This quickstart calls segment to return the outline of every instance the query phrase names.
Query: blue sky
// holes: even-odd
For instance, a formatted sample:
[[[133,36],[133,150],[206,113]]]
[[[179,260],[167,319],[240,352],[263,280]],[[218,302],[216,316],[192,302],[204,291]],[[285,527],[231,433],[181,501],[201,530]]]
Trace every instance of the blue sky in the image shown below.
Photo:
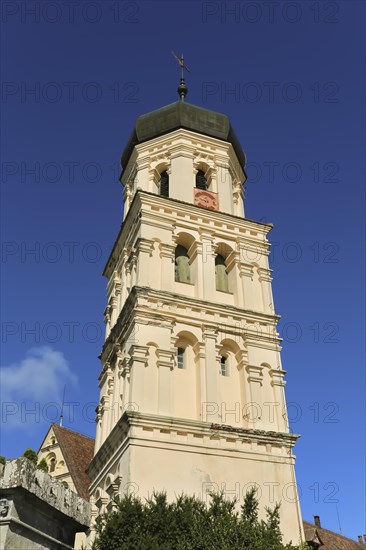
[[[188,65],[189,102],[228,114],[249,160],[245,209],[247,218],[273,222],[271,266],[274,270],[273,290],[283,343],[282,361],[287,373],[286,391],[292,430],[302,435],[296,447],[298,480],[304,520],[320,514],[323,526],[338,531],[337,507],[343,533],[353,538],[365,531],[365,492],[364,241],[364,94],[364,2],[120,2],[80,0],[73,7],[58,2],[7,2],[2,5],[2,275],[2,454],[14,458],[29,446],[37,448],[50,422],[56,419],[66,383],[64,425],[94,436],[94,410],[98,397],[99,355],[103,341],[106,281],[100,276],[122,220],[122,192],[118,181],[120,156],[137,116],[175,101],[179,72],[170,50],[183,51]]]

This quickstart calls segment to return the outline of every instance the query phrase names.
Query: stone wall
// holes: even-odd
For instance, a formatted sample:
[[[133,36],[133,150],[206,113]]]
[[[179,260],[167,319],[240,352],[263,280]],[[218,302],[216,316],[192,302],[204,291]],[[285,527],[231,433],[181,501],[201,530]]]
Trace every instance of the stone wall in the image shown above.
[[[26,457],[7,461],[5,467],[0,464],[0,548],[6,550],[39,550],[44,549],[53,550],[70,549],[74,547],[75,533],[88,531],[90,521],[90,504],[49,475],[37,469]]]

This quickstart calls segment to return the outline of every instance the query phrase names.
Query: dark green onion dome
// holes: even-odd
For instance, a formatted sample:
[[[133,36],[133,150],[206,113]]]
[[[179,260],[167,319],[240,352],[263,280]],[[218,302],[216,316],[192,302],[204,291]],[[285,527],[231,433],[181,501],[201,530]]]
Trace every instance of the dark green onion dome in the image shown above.
[[[122,154],[121,161],[122,167],[125,168],[135,145],[142,143],[180,128],[186,129],[228,142],[232,144],[241,166],[244,167],[246,161],[245,154],[240,144],[230,123],[228,116],[181,101],[179,101],[138,117],[135,127],[129,140]]]

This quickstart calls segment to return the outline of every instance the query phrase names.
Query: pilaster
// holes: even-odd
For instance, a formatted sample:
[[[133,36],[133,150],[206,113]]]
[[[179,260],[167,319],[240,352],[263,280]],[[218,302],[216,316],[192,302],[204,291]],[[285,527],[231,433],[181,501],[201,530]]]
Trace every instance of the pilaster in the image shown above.
[[[268,313],[274,313],[274,309],[272,292],[271,285],[272,280],[271,273],[272,270],[265,268],[259,268],[258,271],[259,281],[261,284],[262,290],[264,311]]]
[[[159,378],[158,387],[158,414],[171,415],[173,411],[172,399],[172,395],[171,372],[174,367],[174,354],[171,350],[157,349],[157,354],[158,380]]]
[[[278,430],[284,433],[288,431],[288,426],[286,404],[284,392],[284,388],[286,384],[284,378],[286,371],[278,369],[270,369],[271,384],[273,388],[274,398],[275,402],[278,402],[280,406],[276,409]]]
[[[216,293],[215,261],[215,257],[214,240],[212,234],[206,231],[200,230],[201,241],[202,245],[202,276],[203,284],[202,293],[203,299],[208,300],[213,300]]]
[[[247,404],[246,412],[248,425],[254,429],[262,429],[263,425],[262,412],[263,412],[262,403],[262,397],[261,392],[263,380],[263,367],[252,365],[247,365],[246,368],[248,375],[247,379],[249,384],[250,399],[250,403]]]
[[[143,286],[149,286],[156,287],[158,279],[156,271],[153,267],[153,260],[154,242],[153,240],[139,237],[136,242],[134,255],[131,264],[136,266],[136,284]]]
[[[233,288],[233,292],[236,299],[236,303],[237,307],[244,307],[244,302],[243,287],[241,278],[240,273],[240,264],[241,266],[240,257],[240,252],[236,251],[232,251],[229,255],[226,260],[227,269]]]
[[[255,310],[254,296],[253,289],[253,267],[251,264],[241,261],[239,265],[239,271],[241,279],[242,285],[243,304],[245,308],[251,310]]]
[[[163,243],[159,243],[159,253],[161,261],[160,271],[161,277],[161,282],[160,282],[162,290],[172,290],[174,279],[174,266],[175,246],[173,245]]]
[[[206,415],[207,417],[206,407],[202,405],[208,402],[207,398],[206,369],[206,344],[202,341],[198,341],[193,347],[193,351],[196,358],[199,375],[199,387],[200,391],[198,407],[200,420],[207,421]]]
[[[205,382],[207,403],[212,405],[215,410],[219,411],[219,386],[218,382],[219,374],[219,366],[217,358],[217,341],[218,333],[217,329],[210,327],[204,327],[203,332],[203,339],[205,343],[205,364],[206,378]],[[219,421],[219,412],[215,412],[209,416],[212,422]]]
[[[131,373],[130,386],[130,393],[128,401],[136,403],[139,410],[143,410],[144,400],[144,385],[145,381],[144,372],[148,362],[148,353],[149,349],[148,346],[136,345],[132,345],[129,349],[129,354],[130,358],[128,364]]]
[[[195,281],[195,294],[197,298],[203,296],[204,279],[203,264],[203,246],[201,241],[195,240],[192,244],[188,251],[190,259],[189,263],[192,268],[193,272],[192,274]]]
[[[128,358],[125,356],[121,362],[120,378],[121,392],[121,412],[125,410],[127,404],[130,400],[130,363]]]

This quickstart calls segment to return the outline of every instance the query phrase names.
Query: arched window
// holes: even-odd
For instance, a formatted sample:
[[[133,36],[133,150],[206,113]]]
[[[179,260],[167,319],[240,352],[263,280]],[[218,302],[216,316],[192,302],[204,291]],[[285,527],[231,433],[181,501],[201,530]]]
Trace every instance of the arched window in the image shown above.
[[[225,292],[229,292],[228,283],[228,276],[226,268],[225,261],[224,257],[218,254],[215,259],[215,268],[216,286],[216,290]]]
[[[185,247],[181,245],[177,245],[175,252],[175,281],[180,282],[186,283],[190,283],[190,271],[188,251]]]
[[[208,185],[207,184],[207,177],[206,179],[205,174],[202,170],[198,170],[196,176],[196,188],[203,190],[207,190]]]
[[[50,463],[49,473],[50,472],[54,472],[56,467],[56,460],[55,458],[51,458]]]
[[[66,488],[70,487],[69,486],[67,482],[66,481],[62,481],[62,485]]]
[[[185,354],[185,349],[181,347],[178,347],[177,350],[177,365],[178,369],[184,369],[185,365],[184,366]]]
[[[223,356],[221,356],[220,361],[220,374],[223,376],[229,376],[228,367],[227,357]]]
[[[166,172],[168,171],[164,171],[160,174],[160,178],[159,191],[160,196],[169,197],[169,174]]]

